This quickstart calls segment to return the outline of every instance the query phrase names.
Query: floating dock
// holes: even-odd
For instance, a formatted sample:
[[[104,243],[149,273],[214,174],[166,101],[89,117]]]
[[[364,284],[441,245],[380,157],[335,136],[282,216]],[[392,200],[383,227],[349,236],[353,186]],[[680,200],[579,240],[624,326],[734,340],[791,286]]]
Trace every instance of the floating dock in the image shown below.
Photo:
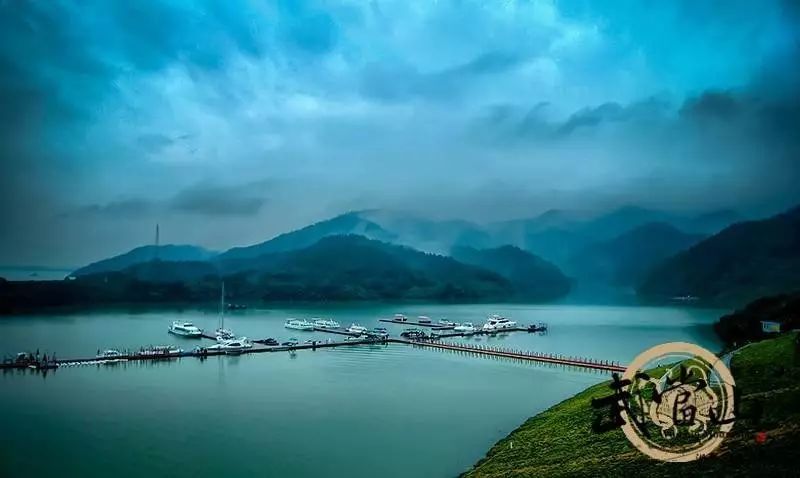
[[[621,373],[625,371],[626,367],[615,362],[598,360],[582,357],[570,357],[559,355],[481,345],[459,344],[440,341],[452,337],[466,337],[480,335],[492,335],[508,332],[545,332],[548,328],[544,324],[522,328],[512,328],[495,331],[456,332],[440,334],[420,340],[385,338],[374,336],[362,340],[328,341],[318,341],[294,345],[278,345],[272,346],[260,345],[238,350],[210,350],[201,347],[191,351],[169,352],[140,351],[113,357],[95,357],[39,361],[38,356],[22,362],[5,362],[0,365],[0,369],[27,369],[45,370],[63,366],[110,363],[126,361],[151,361],[193,357],[202,359],[213,356],[281,352],[292,352],[300,350],[313,350],[346,346],[384,344],[394,343],[426,348],[463,352],[472,354],[559,365],[595,370]],[[360,335],[341,328],[315,328],[314,331],[350,336]],[[404,322],[382,319],[380,321],[404,325],[421,325],[413,322]],[[203,337],[215,340],[210,334],[204,332]],[[433,326],[432,330],[442,330]]]

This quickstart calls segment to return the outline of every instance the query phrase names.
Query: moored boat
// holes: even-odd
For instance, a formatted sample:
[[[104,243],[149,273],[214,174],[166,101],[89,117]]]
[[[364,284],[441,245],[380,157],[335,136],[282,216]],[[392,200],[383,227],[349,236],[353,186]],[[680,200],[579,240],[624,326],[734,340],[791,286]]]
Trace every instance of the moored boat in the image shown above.
[[[345,330],[350,333],[354,333],[363,334],[367,332],[367,328],[356,324],[354,323],[355,324],[350,324],[352,325]]]
[[[198,338],[202,336],[202,330],[190,322],[177,321],[173,321],[172,325],[169,327],[168,331],[173,334],[181,336],[194,338]]]
[[[334,328],[332,329],[340,328],[340,324],[336,321],[329,319],[325,319],[317,318],[313,320],[313,325],[318,328]]]
[[[517,323],[506,318],[498,315],[493,315],[488,318],[487,322],[483,325],[482,330],[485,331],[490,332],[513,328],[516,327]]]
[[[453,330],[457,332],[464,332],[469,333],[474,332],[478,329],[470,322],[465,322],[455,326]]]
[[[314,323],[308,321],[304,319],[303,320],[295,319],[288,319],[285,323],[285,327],[289,329],[308,331],[314,331]]]
[[[245,337],[236,338],[236,339],[221,341],[216,344],[207,347],[207,350],[211,350],[232,351],[242,350],[252,348],[252,343]]]

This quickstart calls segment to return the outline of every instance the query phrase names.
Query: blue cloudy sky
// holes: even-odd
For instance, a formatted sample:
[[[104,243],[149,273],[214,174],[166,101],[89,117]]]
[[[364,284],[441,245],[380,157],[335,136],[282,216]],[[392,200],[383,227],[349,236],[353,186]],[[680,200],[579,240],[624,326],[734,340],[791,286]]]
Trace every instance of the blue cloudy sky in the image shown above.
[[[678,0],[563,1],[547,0],[330,0],[308,1],[0,0],[0,264],[76,265],[150,241],[155,222],[161,223],[165,241],[221,248],[258,241],[293,227],[353,209],[390,208],[484,221],[530,216],[549,208],[604,208],[627,203],[679,210],[705,210],[728,206],[753,215],[775,211],[800,200],[800,61],[798,37],[800,10],[796,1]]]

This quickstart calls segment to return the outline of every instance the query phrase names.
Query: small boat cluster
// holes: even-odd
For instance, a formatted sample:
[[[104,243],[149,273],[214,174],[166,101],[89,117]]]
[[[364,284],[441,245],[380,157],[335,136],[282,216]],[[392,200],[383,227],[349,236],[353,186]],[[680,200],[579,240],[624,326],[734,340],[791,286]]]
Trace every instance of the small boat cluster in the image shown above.
[[[495,332],[504,330],[517,328],[517,323],[499,315],[491,315],[483,325],[476,326],[473,322],[467,322],[457,323],[443,318],[434,323],[430,317],[422,315],[417,317],[415,321],[411,321],[403,314],[395,314],[390,321],[396,323],[406,323],[437,328],[452,328],[455,332],[468,333],[472,333],[480,331],[485,332]]]
[[[187,321],[173,321],[168,330],[172,334],[188,338],[203,337],[216,339],[216,343],[209,346],[199,346],[187,352],[177,346],[166,345],[143,347],[137,350],[98,349],[96,357],[79,360],[56,360],[55,356],[39,355],[38,349],[35,353],[20,353],[14,358],[6,356],[2,363],[2,368],[29,368],[39,370],[53,369],[60,366],[70,366],[110,364],[132,360],[170,358],[207,355],[210,351],[235,355],[252,348],[254,343],[270,347],[287,346],[291,353],[302,341],[294,337],[282,342],[270,337],[251,341],[246,337],[237,337],[231,330],[224,327],[224,306],[221,306],[219,326],[214,335],[204,334],[202,329]],[[547,326],[543,323],[522,328],[515,322],[499,315],[490,315],[484,324],[476,325],[472,322],[456,323],[443,318],[435,322],[430,317],[421,315],[411,322],[404,314],[395,314],[392,319],[381,319],[381,321],[407,325],[416,325],[420,327],[405,329],[399,336],[412,341],[425,341],[460,335],[492,335],[509,331],[522,331],[546,333]],[[291,318],[286,320],[285,327],[292,330],[325,332],[346,335],[343,342],[360,343],[385,343],[390,336],[389,331],[383,327],[368,328],[355,322],[344,328],[335,320],[322,318],[302,319]],[[313,348],[318,345],[341,345],[342,341],[309,339],[302,342],[301,348]]]
[[[44,370],[56,368],[58,364],[55,354],[48,357],[47,353],[40,355],[38,349],[35,353],[25,352],[18,353],[14,358],[6,356],[3,360],[3,365],[8,366],[22,368],[27,368],[39,370]]]

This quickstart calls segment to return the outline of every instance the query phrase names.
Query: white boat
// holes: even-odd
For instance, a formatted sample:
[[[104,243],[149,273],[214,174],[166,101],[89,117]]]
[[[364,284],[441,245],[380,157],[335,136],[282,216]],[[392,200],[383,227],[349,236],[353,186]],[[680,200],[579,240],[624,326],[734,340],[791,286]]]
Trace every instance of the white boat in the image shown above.
[[[236,339],[225,341],[220,344],[223,350],[240,350],[250,348],[254,345],[245,337],[241,337]]]
[[[517,323],[506,318],[502,317],[498,315],[493,315],[489,317],[487,322],[483,325],[482,330],[485,331],[497,331],[516,327]]]
[[[101,352],[97,354],[98,359],[99,358],[110,358],[112,359],[121,357],[122,355],[123,354],[118,351],[113,349],[109,349]]]
[[[217,342],[222,342],[228,340],[232,340],[236,338],[236,337],[232,330],[224,328],[224,312],[226,307],[225,300],[225,286],[223,281],[221,288],[220,311],[220,317],[219,326],[216,331],[215,335]]]
[[[310,322],[306,320],[292,319],[288,319],[285,324],[285,328],[291,329],[307,331],[314,331],[314,323]]]
[[[367,328],[356,324],[351,324],[351,326],[346,329],[347,332],[352,333],[364,334],[367,332]]]
[[[430,317],[426,316],[418,316],[417,320],[419,324],[420,323],[430,324],[431,322],[431,321]]]
[[[313,326],[320,328],[340,328],[340,324],[334,320],[328,319],[322,319],[318,318],[314,319]]]
[[[442,326],[453,326],[458,325],[454,322],[450,321],[446,319],[442,319],[437,323]]]
[[[467,332],[469,333],[474,332],[478,329],[470,322],[465,322],[455,326],[453,330],[457,332]]]
[[[174,321],[170,327],[168,331],[173,334],[182,336],[187,337],[202,337],[202,330],[190,322]]]
[[[407,321],[407,317],[403,314],[395,314],[393,318],[393,321],[400,322],[405,322]]]

